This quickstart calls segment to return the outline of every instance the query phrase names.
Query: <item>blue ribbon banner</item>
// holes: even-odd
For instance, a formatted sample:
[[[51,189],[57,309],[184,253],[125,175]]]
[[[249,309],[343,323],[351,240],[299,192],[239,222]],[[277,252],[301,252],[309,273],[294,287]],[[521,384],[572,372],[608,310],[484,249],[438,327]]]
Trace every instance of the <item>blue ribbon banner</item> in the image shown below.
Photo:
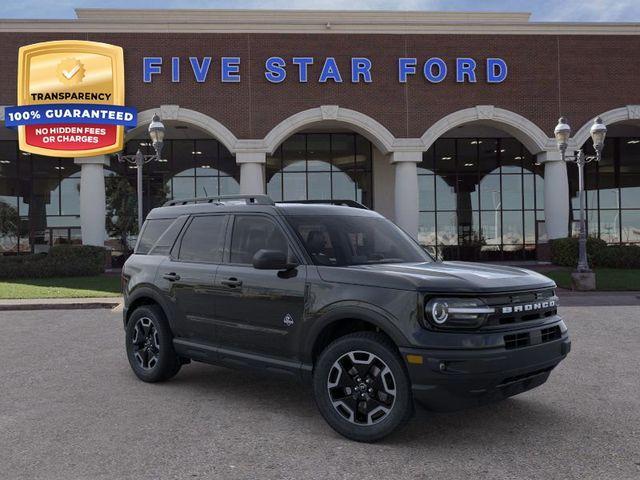
[[[59,124],[97,124],[120,125],[131,128],[137,127],[137,112],[136,108],[114,105],[86,104],[44,104],[40,105],[5,107],[5,126],[14,128],[19,126],[30,125]]]

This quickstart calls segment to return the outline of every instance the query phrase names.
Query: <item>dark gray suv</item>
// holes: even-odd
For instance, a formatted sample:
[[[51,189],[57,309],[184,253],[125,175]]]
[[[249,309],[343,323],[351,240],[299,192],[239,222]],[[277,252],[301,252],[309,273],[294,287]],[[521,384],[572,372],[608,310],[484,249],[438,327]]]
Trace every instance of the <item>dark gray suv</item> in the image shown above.
[[[170,202],[149,212],[135,251],[123,268],[124,316],[127,355],[133,371],[142,381],[153,382],[170,379],[190,360],[236,367],[250,367],[287,374],[312,384],[315,400],[323,417],[338,433],[357,441],[375,441],[397,429],[411,417],[414,399],[434,410],[452,410],[499,400],[541,385],[571,348],[564,321],[558,316],[554,282],[539,274],[519,268],[471,263],[434,261],[416,242],[387,219],[353,202],[320,202],[275,203],[267,196],[234,196]]]

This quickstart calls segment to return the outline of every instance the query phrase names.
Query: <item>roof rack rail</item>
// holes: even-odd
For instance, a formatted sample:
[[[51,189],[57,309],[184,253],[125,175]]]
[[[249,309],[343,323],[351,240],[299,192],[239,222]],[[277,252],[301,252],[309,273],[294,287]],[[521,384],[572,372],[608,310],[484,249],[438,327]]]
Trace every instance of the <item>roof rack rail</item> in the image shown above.
[[[345,206],[354,208],[363,209],[369,210],[370,209],[363,204],[353,200],[343,199],[328,199],[326,200],[300,200],[282,201],[277,203],[286,203],[311,204],[323,204],[341,206]]]
[[[275,205],[274,201],[267,195],[223,195],[219,196],[215,196],[197,197],[182,199],[171,200],[164,203],[163,206],[172,206],[202,203],[224,204],[225,202],[232,201],[240,201],[244,200],[247,205],[253,204],[260,205]]]

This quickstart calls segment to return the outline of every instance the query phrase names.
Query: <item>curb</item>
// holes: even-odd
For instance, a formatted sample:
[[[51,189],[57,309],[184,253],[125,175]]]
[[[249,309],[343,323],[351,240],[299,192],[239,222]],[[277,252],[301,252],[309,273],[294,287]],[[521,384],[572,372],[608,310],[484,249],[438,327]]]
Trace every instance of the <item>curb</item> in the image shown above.
[[[114,300],[84,301],[79,300],[66,302],[55,301],[51,303],[45,301],[41,301],[29,303],[25,302],[6,302],[0,303],[0,311],[18,311],[51,310],[105,309],[114,309],[122,303],[122,300],[116,297]]]

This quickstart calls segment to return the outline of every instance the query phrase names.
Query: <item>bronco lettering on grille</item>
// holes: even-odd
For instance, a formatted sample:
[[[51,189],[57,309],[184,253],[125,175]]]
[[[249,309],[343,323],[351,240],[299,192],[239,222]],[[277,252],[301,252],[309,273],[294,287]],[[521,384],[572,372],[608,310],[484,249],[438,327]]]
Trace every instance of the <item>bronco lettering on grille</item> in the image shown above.
[[[502,314],[534,311],[554,307],[556,306],[556,300],[549,300],[547,301],[537,302],[533,303],[529,303],[512,306],[508,306],[502,307]]]

